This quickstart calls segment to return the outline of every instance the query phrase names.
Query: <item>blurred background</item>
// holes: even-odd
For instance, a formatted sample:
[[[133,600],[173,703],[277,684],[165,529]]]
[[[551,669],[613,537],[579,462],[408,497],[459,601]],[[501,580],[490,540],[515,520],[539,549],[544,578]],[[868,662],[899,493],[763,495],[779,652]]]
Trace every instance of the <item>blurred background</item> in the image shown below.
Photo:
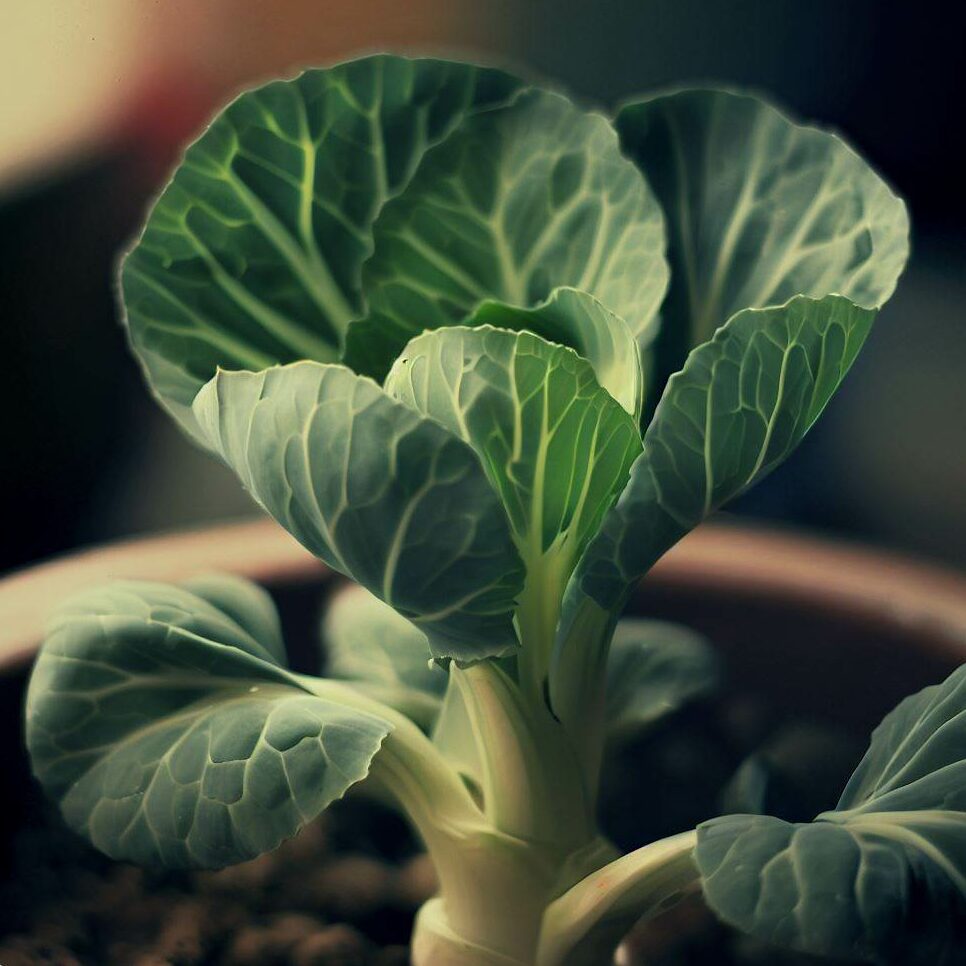
[[[731,512],[849,536],[966,566],[966,197],[962,168],[966,90],[965,22],[951,20],[956,5],[929,0],[890,4],[873,0],[394,0],[3,0],[0,4],[0,309],[6,345],[0,421],[0,491],[8,520],[0,546],[0,572],[91,542],[254,513],[233,477],[183,439],[147,396],[118,324],[113,289],[114,264],[177,157],[178,148],[232,92],[267,78],[374,50],[462,55],[553,79],[587,102],[604,105],[654,86],[714,81],[760,89],[802,117],[839,129],[908,199],[915,227],[913,260],[839,397],[794,457]]]

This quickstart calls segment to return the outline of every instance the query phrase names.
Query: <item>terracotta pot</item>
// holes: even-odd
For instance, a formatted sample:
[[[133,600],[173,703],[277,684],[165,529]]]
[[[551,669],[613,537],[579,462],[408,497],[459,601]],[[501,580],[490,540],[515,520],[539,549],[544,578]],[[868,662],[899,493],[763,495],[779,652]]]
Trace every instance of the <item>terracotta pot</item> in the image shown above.
[[[799,535],[721,524],[702,527],[669,553],[642,584],[631,605],[634,612],[682,622],[708,635],[723,652],[732,690],[762,696],[791,713],[844,728],[864,739],[871,727],[902,696],[941,679],[966,658],[966,577],[924,563]],[[0,801],[8,829],[17,829],[30,788],[22,737],[22,696],[25,679],[49,609],[68,594],[98,582],[120,577],[176,581],[197,573],[221,570],[242,574],[268,587],[278,602],[295,666],[312,670],[319,608],[332,575],[271,521],[260,520],[111,544],[37,566],[0,580],[0,735],[0,767],[12,780]]]

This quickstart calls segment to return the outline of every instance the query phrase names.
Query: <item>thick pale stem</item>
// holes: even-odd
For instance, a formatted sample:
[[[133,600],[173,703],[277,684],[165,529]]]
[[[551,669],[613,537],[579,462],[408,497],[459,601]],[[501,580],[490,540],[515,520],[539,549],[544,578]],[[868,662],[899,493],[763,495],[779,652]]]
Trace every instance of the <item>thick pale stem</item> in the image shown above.
[[[573,614],[561,646],[560,658],[550,683],[550,693],[553,706],[571,737],[584,774],[589,796],[596,800],[605,735],[606,709],[606,674],[607,660],[614,623],[611,613],[601,608],[590,598],[584,598]]]
[[[535,704],[512,678],[493,663],[486,662],[466,668],[453,667],[450,672],[463,700],[483,770],[483,797],[487,819],[500,831],[520,839],[546,846],[562,856],[581,848],[596,837],[595,816],[585,788],[583,775],[566,730],[550,713],[542,696]]]
[[[616,859],[578,882],[549,906],[545,916],[536,966],[592,966],[604,962],[633,924],[642,917],[652,916],[669,908],[698,886],[699,874],[692,857],[697,833],[691,831],[656,842]]]
[[[412,966],[531,966],[527,961],[508,956],[494,949],[476,944],[455,932],[449,924],[444,903],[440,898],[429,900],[420,910],[414,926],[411,954]]]
[[[479,764],[483,805],[488,832],[471,834],[432,849],[441,884],[440,896],[421,912],[414,936],[414,962],[419,966],[442,966],[506,964],[533,966],[546,906],[569,886],[614,857],[614,849],[597,836],[594,819],[585,794],[583,777],[565,729],[549,712],[541,694],[535,703],[517,681],[491,661],[465,668],[451,667],[452,684],[465,712]]]
[[[528,565],[528,578],[517,609],[517,623],[522,646],[518,656],[519,680],[529,702],[534,705],[545,702],[549,667],[560,614],[562,591],[571,566],[564,554],[550,552],[541,555],[538,550],[531,549]]]
[[[396,801],[416,827],[431,852],[437,847],[486,827],[485,818],[457,772],[449,764],[429,738],[407,717],[346,683],[306,676],[300,679],[316,695],[380,716],[392,725],[392,730],[373,762],[370,772],[370,780]]]
[[[491,832],[455,843],[452,861],[443,861],[440,866],[441,894],[422,909],[417,919],[413,942],[414,966],[487,966],[494,965],[533,966],[547,906],[572,882],[577,881],[613,857],[613,849],[600,839],[577,852],[565,856],[546,846]]]

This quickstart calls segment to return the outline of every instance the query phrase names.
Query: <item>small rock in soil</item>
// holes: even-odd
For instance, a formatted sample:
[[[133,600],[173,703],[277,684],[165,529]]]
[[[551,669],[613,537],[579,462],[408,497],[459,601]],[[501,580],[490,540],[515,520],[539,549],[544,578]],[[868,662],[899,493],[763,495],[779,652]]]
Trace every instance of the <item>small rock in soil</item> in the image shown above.
[[[154,952],[161,961],[168,962],[193,964],[202,961],[208,945],[209,925],[204,904],[196,899],[187,898],[177,903],[168,914],[154,945]],[[150,966],[147,962],[138,966]]]
[[[336,918],[343,918],[351,922],[357,922],[371,914],[390,900],[393,881],[392,873],[385,863],[363,855],[346,855],[334,859],[315,872],[301,887],[302,901],[314,906],[327,909]]]
[[[277,916],[267,925],[243,927],[235,936],[225,959],[226,966],[281,966],[289,961],[290,954],[301,941],[323,929],[323,924],[313,917],[290,913]]]
[[[0,965],[5,966],[82,966],[81,962],[66,948],[60,945],[49,943],[34,937],[11,937],[0,946]]]
[[[401,907],[414,911],[438,891],[438,878],[434,867],[428,855],[419,854],[406,861],[397,872],[394,893],[395,900]]]
[[[385,947],[377,953],[373,961],[373,966],[410,966],[409,950],[406,946],[396,945]]]
[[[292,966],[368,966],[370,945],[362,935],[350,926],[344,925],[332,925],[301,940],[294,950],[291,959]]]

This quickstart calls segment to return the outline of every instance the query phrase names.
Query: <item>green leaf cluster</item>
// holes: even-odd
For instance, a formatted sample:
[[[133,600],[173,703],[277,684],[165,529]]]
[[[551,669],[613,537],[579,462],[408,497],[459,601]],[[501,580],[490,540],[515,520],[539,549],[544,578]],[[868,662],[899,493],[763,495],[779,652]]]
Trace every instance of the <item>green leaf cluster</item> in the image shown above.
[[[414,956],[420,965],[593,963],[633,921],[700,883],[709,904],[729,923],[770,940],[814,952],[881,959],[919,929],[927,936],[905,962],[955,962],[955,920],[966,897],[963,674],[902,704],[884,723],[838,808],[803,827],[760,816],[731,816],[618,860],[595,828],[596,791],[603,743],[647,725],[716,686],[719,667],[707,644],[680,628],[619,618],[633,586],[674,543],[789,457],[828,404],[893,290],[909,253],[906,208],[878,175],[836,135],[794,122],[760,99],[727,90],[672,91],[635,100],[609,118],[489,67],[379,55],[309,72],[241,94],[189,148],[120,269],[126,329],[152,391],[185,431],[232,468],[256,502],[319,559],[355,583],[332,601],[323,622],[328,678],[288,671],[274,608],[260,590],[226,577],[173,587],[127,582],[79,596],[54,619],[31,683],[26,724],[35,771],[71,823],[111,856],[167,865],[221,866],[269,850],[360,781],[397,803],[416,825],[440,871],[441,894],[417,922]]]

